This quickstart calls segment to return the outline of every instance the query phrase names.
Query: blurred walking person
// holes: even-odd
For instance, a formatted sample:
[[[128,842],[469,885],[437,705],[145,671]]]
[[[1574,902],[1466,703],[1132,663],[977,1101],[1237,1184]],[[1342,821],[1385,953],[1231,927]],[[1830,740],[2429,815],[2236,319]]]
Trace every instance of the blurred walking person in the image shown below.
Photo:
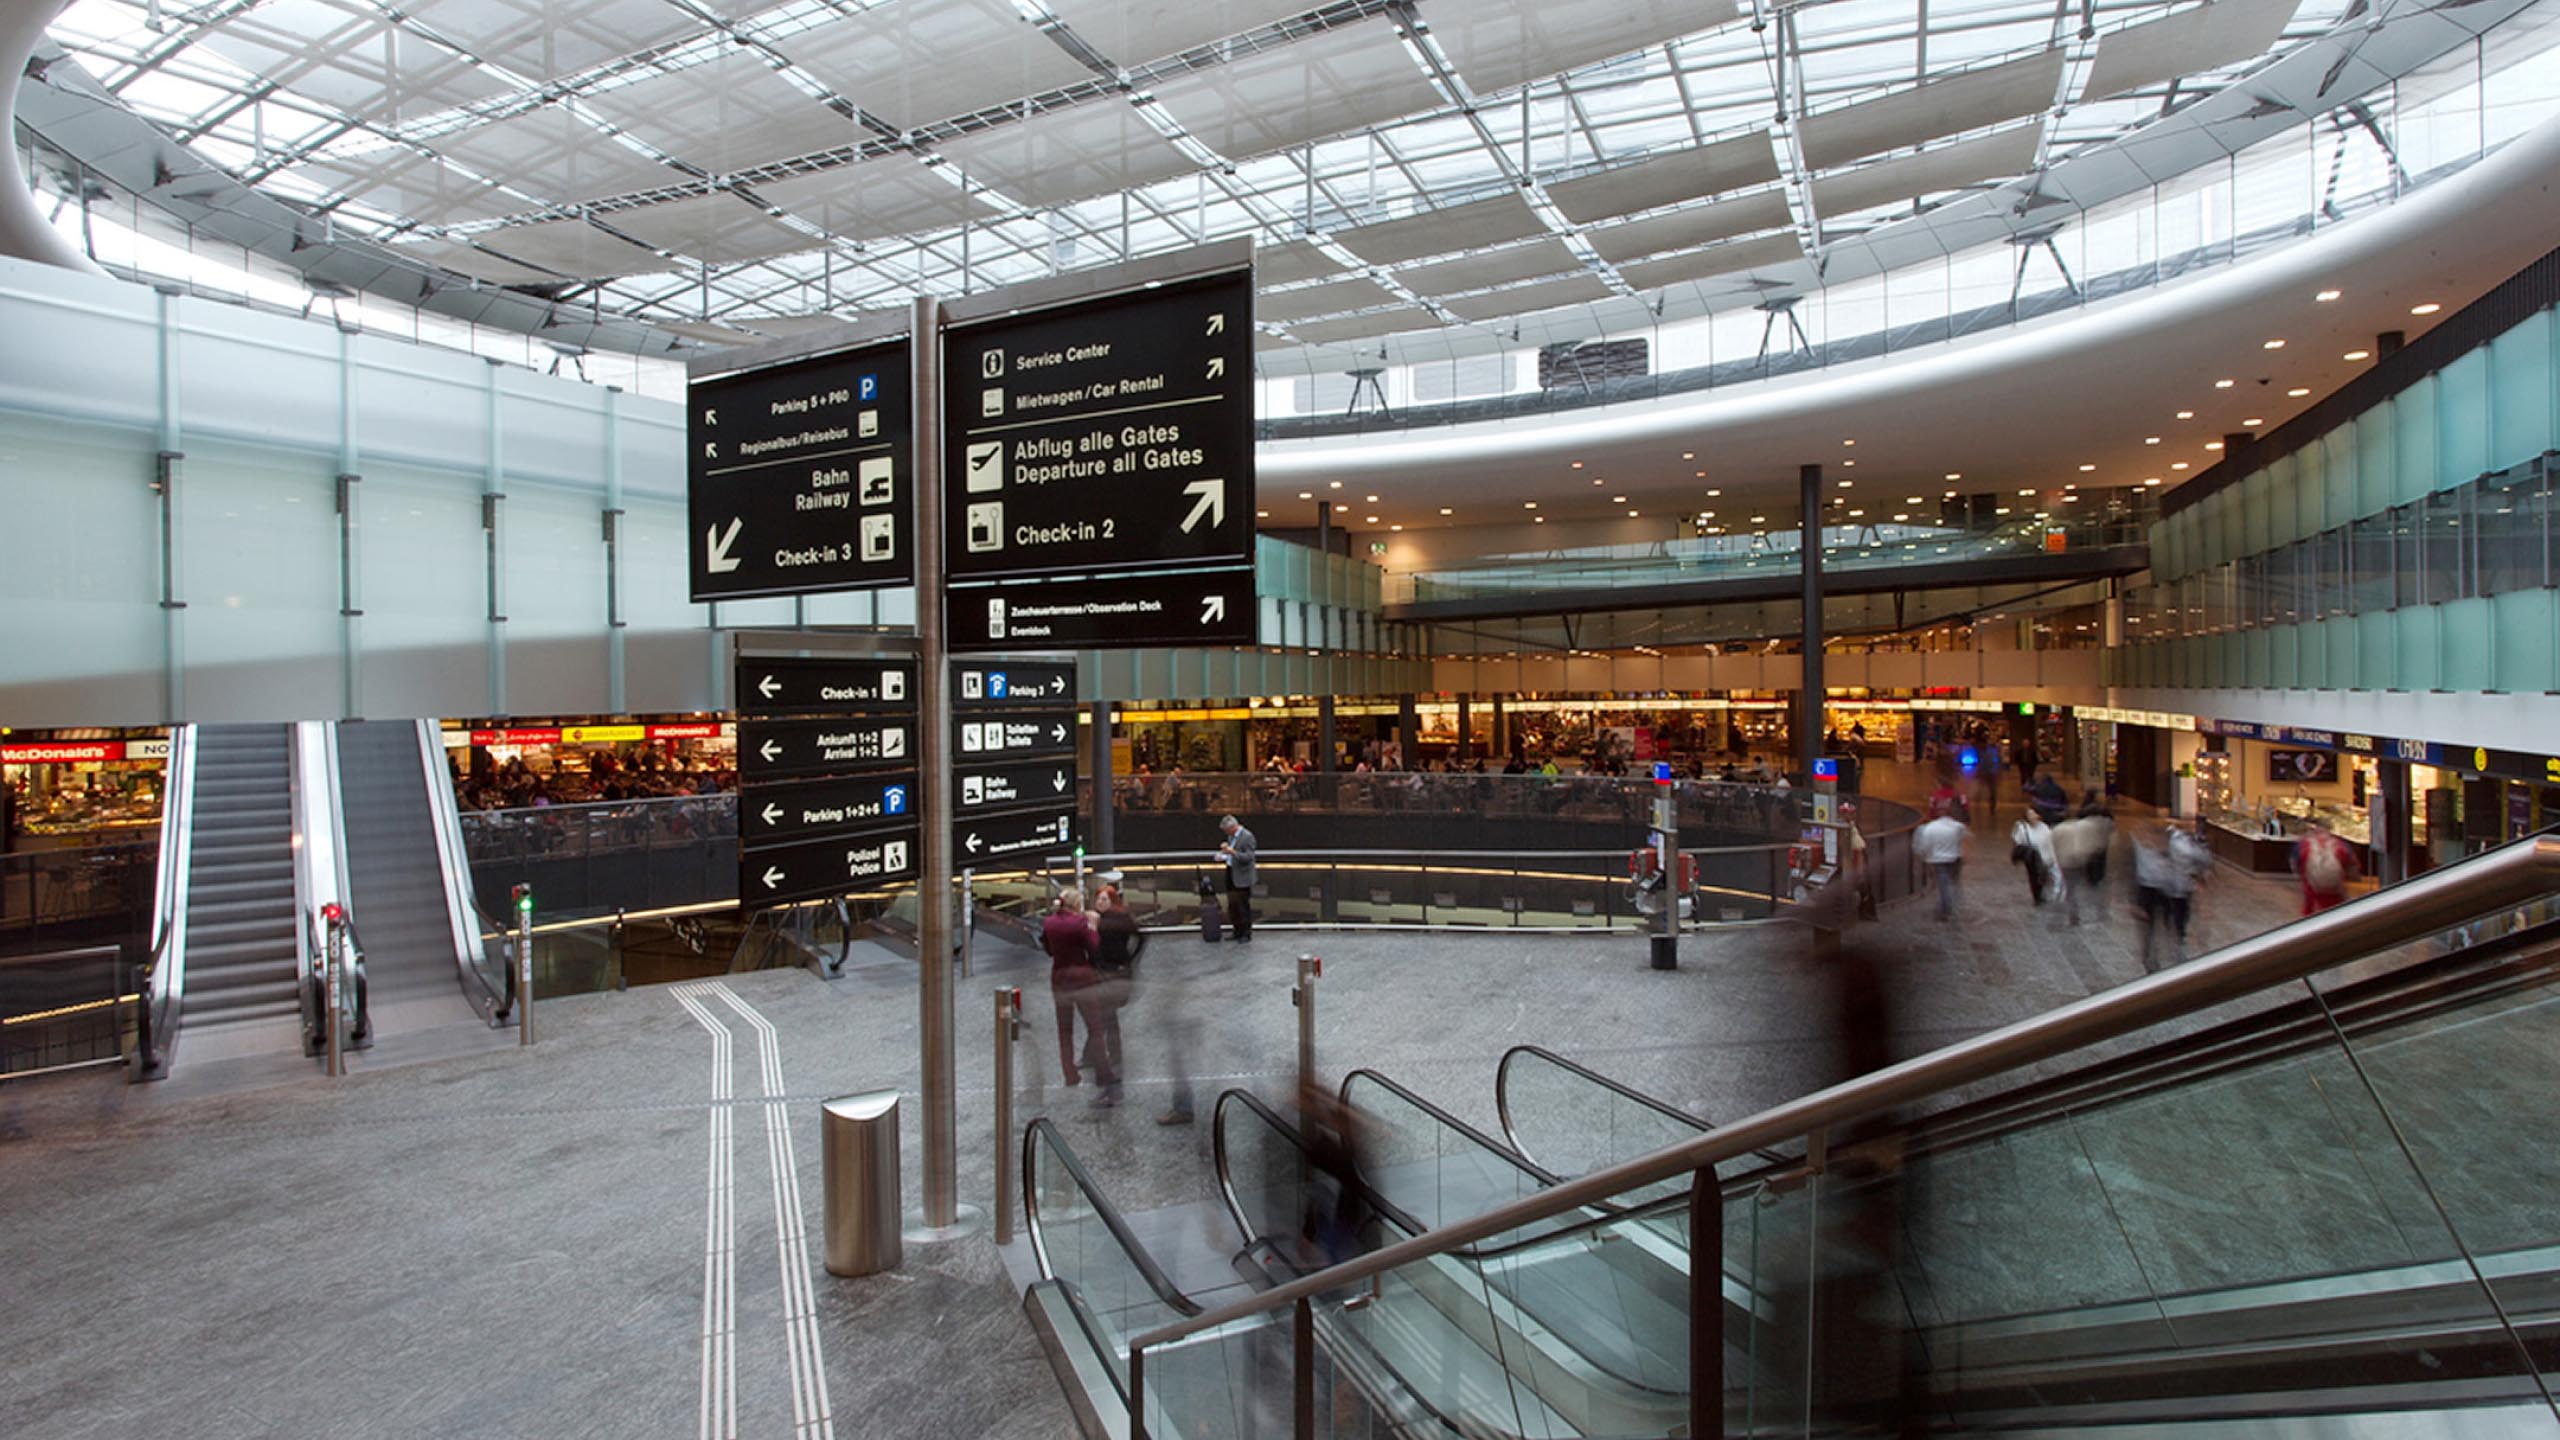
[[[2094,789],[2084,797],[2079,815],[2052,828],[2056,867],[2070,881],[2065,890],[2068,925],[2079,926],[2084,902],[2095,912],[2103,899],[2107,863],[2115,824]]]
[[[2040,810],[2031,808],[2012,828],[2012,861],[2026,869],[2032,904],[2040,907],[2053,900],[2062,898],[2064,885],[2055,851],[2053,831]]]
[[[1915,832],[1913,843],[1916,858],[1929,869],[1936,881],[1938,920],[1945,922],[1954,919],[1960,899],[1959,877],[1965,851],[1970,839],[1970,830],[1951,810],[1934,808],[1933,816]]]
[[[2303,895],[2301,914],[2307,917],[2343,903],[2347,884],[2358,875],[2359,863],[2352,849],[2333,832],[2325,820],[2314,820],[2312,829],[2294,844],[2290,867],[2301,883]]]
[[[1081,1066],[1094,1071],[1099,1089],[1094,1105],[1105,1108],[1120,1103],[1121,1078],[1104,1039],[1106,1019],[1101,992],[1101,977],[1094,963],[1100,942],[1094,917],[1085,910],[1082,890],[1072,886],[1062,889],[1042,928],[1042,946],[1052,960],[1050,983],[1059,1041],[1059,1056],[1065,1084],[1073,1088],[1083,1083],[1076,1042],[1077,1022],[1082,1019],[1085,1037]]]
[[[2144,927],[2140,958],[2147,973],[2162,968],[2153,960],[2157,943],[2167,938],[2171,964],[2183,963],[2187,957],[2187,937],[2192,913],[2192,897],[2213,863],[2210,851],[2184,827],[2171,825],[2156,846],[2137,843],[2134,848],[2137,901]]]
[[[1127,906],[1120,889],[1121,871],[1105,873],[1094,913],[1096,941],[1095,964],[1098,980],[1094,988],[1103,1019],[1102,1042],[1112,1076],[1126,1076],[1120,1012],[1135,998],[1136,964],[1147,939]]]

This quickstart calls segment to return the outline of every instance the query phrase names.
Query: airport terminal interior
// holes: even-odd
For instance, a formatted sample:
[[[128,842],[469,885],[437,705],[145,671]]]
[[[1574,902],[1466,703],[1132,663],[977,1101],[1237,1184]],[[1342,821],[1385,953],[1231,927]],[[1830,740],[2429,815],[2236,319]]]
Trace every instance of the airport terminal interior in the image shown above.
[[[856,1440],[1512,1440],[1969,1435],[2145,1440],[2560,1439],[2560,0],[20,0],[0,17],[0,1071],[0,1434]]]

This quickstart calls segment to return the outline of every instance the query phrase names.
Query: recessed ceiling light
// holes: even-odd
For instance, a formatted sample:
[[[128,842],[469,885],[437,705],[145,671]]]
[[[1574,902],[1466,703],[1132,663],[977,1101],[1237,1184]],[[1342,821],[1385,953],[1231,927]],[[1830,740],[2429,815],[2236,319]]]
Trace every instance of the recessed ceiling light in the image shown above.
[[[2156,445],[2161,443],[2161,437],[2153,436],[2145,437],[2143,444],[2149,445]]]
[[[1570,463],[1572,469],[1579,470],[1584,468],[1584,462],[1575,461]]]
[[[1710,488],[1704,493],[1711,498],[1716,498],[1721,496],[1721,490],[1718,488]]]
[[[2370,352],[2362,349],[2346,351],[2342,358],[2350,362],[2360,362],[2370,358]]]
[[[2443,307],[2437,302],[2426,302],[2412,307],[2409,313],[2415,316],[2428,316],[2439,312]]]
[[[2341,298],[2342,292],[2336,289],[2324,289],[2315,294],[2315,301],[2324,303],[2334,301]]]
[[[1523,502],[1523,508],[1534,510],[1538,508],[1537,502]]]
[[[1372,494],[1365,497],[1369,503],[1377,503],[1380,498],[1378,495]]]
[[[1842,463],[1845,468],[1854,468],[1857,462],[1854,460],[1844,460]]]
[[[1380,523],[1381,517],[1375,515],[1367,516],[1365,523],[1376,524]]]
[[[2030,488],[2024,488],[2017,491],[2017,494],[2022,497],[2029,497],[2035,494],[2034,490]]]
[[[2095,464],[2091,463],[2083,463],[2078,466],[2079,471],[2085,473],[2092,472],[2097,468]]]
[[[2311,392],[2307,387],[2294,387],[2287,391],[2288,397],[2296,398],[2308,396]]]
[[[2194,418],[2195,412],[2188,410],[2182,410],[2175,413],[2175,419],[2182,420],[2190,420]]]
[[[1441,507],[1438,513],[1444,516],[1453,515],[1454,511],[1451,507]]]
[[[2263,419],[2258,417],[2251,417],[2243,420],[2243,425],[2249,427],[2258,427],[2264,423]]]
[[[2174,471],[2183,471],[2190,468],[2189,462],[2173,462],[2170,468]]]
[[[2152,487],[2160,485],[2162,482],[2159,477],[2147,477],[2140,483],[2146,487]]]
[[[1951,490],[1946,492],[1942,495],[1942,499],[1955,499],[1957,492]]]
[[[2280,338],[2263,341],[2262,348],[2270,351],[2285,348],[2286,342]]]
[[[1312,492],[1299,492],[1298,498],[1302,500],[1310,500],[1314,498]]]
[[[2006,515],[2011,513],[2010,507],[1995,507],[1995,515]]]
[[[1765,516],[1754,516],[1750,517],[1750,523],[1755,524],[1760,524],[1765,522]]]
[[[1392,532],[1401,532],[1405,527],[1401,524],[1394,524],[1389,527]]]
[[[1854,439],[1844,439],[1842,442],[1844,446],[1853,446],[1858,442]]]
[[[1270,518],[1270,512],[1266,510],[1257,510],[1256,514],[1258,519],[1265,519]]]
[[[1850,518],[1859,518],[1864,516],[1865,512],[1862,508],[1853,508],[1848,513]]]
[[[1634,518],[1640,515],[1640,511],[1631,510],[1627,512],[1630,518]]]
[[[1948,481],[1958,481],[1962,479],[1961,472],[1947,472],[1943,478]]]
[[[1702,512],[1701,519],[1713,519],[1717,512],[1710,510]]]
[[[2066,491],[2076,491],[2077,486],[2075,482],[2070,482],[2064,487]]]
[[[1596,487],[1605,486],[1606,482],[1605,477],[1595,477],[1591,483]]]
[[[1917,505],[1923,503],[1922,497],[1918,496],[1911,496],[1906,498],[1906,504]]]
[[[1329,488],[1338,490],[1342,488],[1343,482],[1336,480],[1329,483]]]
[[[1836,482],[1837,487],[1844,489],[1853,487],[1854,481],[1844,478]]]
[[[1681,457],[1684,461],[1695,460],[1695,452],[1683,452]]]
[[[2224,447],[2223,442],[2219,441],[2207,442],[2203,448],[2209,451],[2221,451]]]
[[[1627,503],[1626,497],[1622,496],[1612,496],[1612,503],[1623,504]]]
[[[1909,517],[1907,513],[1896,513],[1892,518],[1898,522],[1908,521]]]
[[[1543,515],[1534,517],[1535,523],[1545,523],[1546,519]]]

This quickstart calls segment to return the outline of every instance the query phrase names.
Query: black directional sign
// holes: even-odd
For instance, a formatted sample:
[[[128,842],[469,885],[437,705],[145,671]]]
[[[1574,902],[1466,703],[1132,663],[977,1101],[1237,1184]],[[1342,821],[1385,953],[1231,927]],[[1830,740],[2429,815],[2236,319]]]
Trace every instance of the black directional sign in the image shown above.
[[[1040,807],[1049,809],[1076,805],[1076,767],[1072,759],[1061,759],[1001,764],[962,770],[955,775],[954,798],[956,813],[965,816]]]
[[[749,786],[769,777],[851,772],[912,767],[916,760],[915,722],[908,717],[863,715],[840,718],[788,720],[742,720],[739,725],[738,755],[742,781]],[[752,791],[742,792],[742,805],[749,803]]]
[[[910,829],[916,824],[919,796],[914,771],[901,771],[881,774],[762,784],[742,793],[739,821],[743,843],[751,847],[818,834],[904,822]]]
[[[1073,756],[1078,726],[1072,709],[1049,711],[1006,714],[963,714],[955,718],[952,762],[962,766],[988,761]]]
[[[1058,853],[1071,843],[1074,809],[1072,803],[1055,809],[1002,814],[960,819],[953,828],[954,860],[961,867],[984,866],[993,861]]]
[[[695,383],[688,390],[689,538],[691,598],[697,601],[907,585],[913,583],[913,433],[908,340],[900,339]]]
[[[838,835],[763,848],[741,855],[741,900],[748,907],[790,903],[913,879],[918,861],[914,826],[910,824],[891,829]]]
[[[735,672],[737,709],[746,714],[913,712],[915,705],[915,661],[895,658],[758,659],[742,659]]]
[[[944,334],[946,573],[957,579],[1249,561],[1254,544],[1252,273],[1237,271],[954,328]]]
[[[1090,649],[1180,645],[1243,645],[1257,643],[1257,611],[1251,570],[1224,570],[1171,575],[1138,575],[951,591],[947,597],[948,648],[957,653],[1022,648]]]
[[[1064,704],[1074,701],[1076,667],[1068,662],[1004,661],[971,661],[954,665],[951,696],[955,708],[1001,708],[1032,704]]]

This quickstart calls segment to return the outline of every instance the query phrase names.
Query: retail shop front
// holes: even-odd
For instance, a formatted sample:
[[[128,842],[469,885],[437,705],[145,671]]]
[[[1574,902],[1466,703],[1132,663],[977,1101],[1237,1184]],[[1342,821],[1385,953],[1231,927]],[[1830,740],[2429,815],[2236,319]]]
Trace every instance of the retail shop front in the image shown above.
[[[736,788],[736,729],[734,723],[701,716],[518,719],[503,723],[444,721],[441,735],[462,804],[466,809],[504,809],[722,793]]]
[[[164,798],[164,769],[171,745],[164,730],[69,729],[26,732],[0,732],[0,853],[154,841]]]

